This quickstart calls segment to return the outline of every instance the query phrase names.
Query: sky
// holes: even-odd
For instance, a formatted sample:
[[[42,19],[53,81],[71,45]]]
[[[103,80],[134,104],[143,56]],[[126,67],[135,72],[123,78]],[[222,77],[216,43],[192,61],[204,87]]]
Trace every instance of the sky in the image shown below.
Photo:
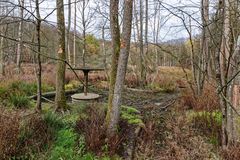
[[[160,0],[158,1],[162,1],[162,5],[161,5],[159,18],[161,19],[160,24],[160,32],[158,37],[159,41],[166,41],[174,39],[184,38],[188,38],[189,36],[186,30],[183,26],[183,19],[189,29],[190,24],[191,22],[192,27],[191,27],[193,35],[197,35],[200,31],[200,27],[199,22],[201,23],[200,12],[200,0]],[[46,19],[48,23],[52,24],[56,24],[56,12],[53,12],[56,6],[55,0],[44,0],[40,5],[40,12],[42,19],[48,15],[47,19]],[[100,25],[105,19],[101,15],[97,14],[91,20],[86,33],[93,34],[98,37],[100,37]],[[153,40],[153,30],[154,22],[153,14],[153,10],[156,4],[151,0],[149,0],[149,10],[150,14],[149,25],[149,32],[148,36],[150,41]],[[95,10],[96,3],[101,2],[97,0],[90,0],[88,7],[85,12],[86,16],[93,12],[97,13]],[[77,18],[78,16],[77,28],[80,33],[82,32],[81,23],[81,15],[79,11],[82,7],[78,4]],[[65,11],[65,20],[67,26],[68,8],[66,4]],[[103,11],[108,12],[108,6],[103,5],[99,9]],[[106,37],[109,38],[109,29],[106,29]],[[74,6],[72,3],[72,16],[74,11]],[[64,3],[67,4],[69,0],[64,0]],[[101,0],[106,3],[107,3],[107,0]],[[73,15],[72,17],[72,27],[73,25]],[[83,2],[79,2],[80,5]],[[25,4],[29,6],[31,5]],[[48,14],[53,13],[50,15]],[[119,0],[122,1],[124,0]]]

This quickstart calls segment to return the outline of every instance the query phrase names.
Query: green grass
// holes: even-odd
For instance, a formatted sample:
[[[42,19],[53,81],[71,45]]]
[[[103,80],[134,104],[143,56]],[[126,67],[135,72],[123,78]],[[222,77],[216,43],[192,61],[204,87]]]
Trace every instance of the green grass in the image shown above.
[[[16,95],[10,95],[9,99],[8,100],[10,104],[14,107],[19,108],[29,108],[31,105],[30,100],[27,96],[23,95],[18,95],[18,94]]]
[[[2,104],[2,106],[10,107],[23,108],[27,108],[31,107],[31,100],[27,97],[37,93],[37,84],[35,83],[26,83],[22,81],[12,81],[14,82],[1,83],[0,90],[0,104]],[[49,85],[42,84],[42,91],[44,92],[53,90],[53,87],[47,86]]]
[[[48,109],[44,110],[43,120],[44,118],[44,120],[47,124],[50,134],[53,135],[53,140],[52,144],[48,147],[46,151],[38,156],[40,159],[53,160],[63,159],[64,160],[97,160],[98,158],[94,156],[95,155],[87,151],[85,143],[85,139],[83,135],[78,135],[75,131],[76,122],[83,113],[82,113],[85,108],[86,108],[86,104],[72,104],[74,105],[70,105],[70,111],[63,114],[53,113],[52,108],[47,105]]]
[[[77,135],[72,128],[68,129],[69,128],[65,128],[58,131],[56,136],[57,136],[56,140],[54,143],[52,148],[50,152],[49,160],[66,159],[66,160],[69,159],[73,160],[76,159],[76,160],[81,158],[80,157],[76,152],[75,146],[76,146],[77,139]]]

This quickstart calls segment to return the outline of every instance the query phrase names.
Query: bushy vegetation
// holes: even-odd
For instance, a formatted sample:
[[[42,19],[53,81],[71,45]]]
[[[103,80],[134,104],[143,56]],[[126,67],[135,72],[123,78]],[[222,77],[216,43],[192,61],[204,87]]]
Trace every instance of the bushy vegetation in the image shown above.
[[[201,111],[203,112],[192,112],[188,113],[188,117],[191,122],[192,122],[194,128],[205,136],[207,136],[209,140],[209,142],[217,146],[221,144],[221,130],[222,120],[222,116],[221,112],[217,111],[213,112]]]
[[[36,83],[28,83],[21,81],[11,81],[4,83],[0,83],[0,98],[1,102],[0,102],[3,106],[7,106],[19,108],[28,108],[32,106],[31,100],[28,97],[37,93],[37,87]],[[43,92],[49,91],[53,90],[53,88],[47,85],[44,85],[43,83],[43,89],[42,87]]]
[[[199,96],[191,90],[188,88],[181,93],[182,95],[182,107],[189,108],[187,109],[192,109],[196,111],[210,111],[208,112],[214,111],[220,109],[219,106],[220,106],[218,96],[215,89],[215,85],[210,83],[208,84],[206,84],[204,90],[203,88],[203,93]]]

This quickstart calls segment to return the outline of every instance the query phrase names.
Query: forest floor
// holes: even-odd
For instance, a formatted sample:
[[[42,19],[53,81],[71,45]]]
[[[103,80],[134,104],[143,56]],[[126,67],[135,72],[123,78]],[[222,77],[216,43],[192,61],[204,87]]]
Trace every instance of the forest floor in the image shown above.
[[[182,95],[185,89],[186,88],[181,89],[176,92],[169,93],[150,90],[145,90],[129,88],[125,88],[123,95],[123,105],[129,106],[133,106],[141,112],[141,116],[145,125],[140,131],[136,139],[136,143],[134,147],[134,159],[159,160],[217,160],[222,159],[215,144],[215,142],[211,142],[211,138],[203,135],[199,131],[194,124],[192,115],[190,110],[182,108]],[[103,96],[102,101],[106,102],[107,92],[106,90],[96,89],[91,90],[97,92]]]
[[[132,145],[128,145],[120,152],[113,152],[121,157],[126,158],[153,160],[213,160],[224,159],[219,148],[219,135],[218,133],[221,120],[218,111],[214,107],[218,105],[216,102],[216,97],[211,87],[205,91],[203,96],[195,100],[187,87],[187,83],[185,78],[186,74],[180,68],[174,67],[160,67],[158,72],[149,75],[147,80],[149,84],[143,89],[138,88],[134,74],[128,73],[126,79],[126,86],[124,87],[122,103],[124,111],[121,118],[122,121],[129,121],[126,123],[120,124],[122,131],[116,140],[114,144],[106,144],[104,139],[106,138],[104,125],[106,107],[108,95],[108,86],[107,79],[104,74],[94,73],[89,74],[90,84],[89,91],[100,94],[101,98],[97,101],[88,103],[74,104],[68,98],[69,111],[61,114],[54,113],[54,104],[47,102],[43,102],[43,112],[41,115],[33,114],[25,125],[21,127],[22,123],[21,116],[13,123],[15,116],[34,112],[35,101],[29,101],[28,97],[36,93],[36,87],[34,71],[32,65],[26,65],[23,69],[23,74],[18,76],[11,72],[12,67],[6,69],[10,72],[6,77],[2,78],[0,85],[1,112],[0,117],[0,155],[4,155],[9,156],[26,154],[32,156],[36,159],[54,159],[58,158],[69,159],[70,156],[73,159],[93,159],[102,159],[106,160],[111,159],[111,151],[108,147],[116,148],[125,144],[120,140],[124,137],[126,141],[131,141]],[[43,65],[43,92],[54,91],[55,81],[55,77],[52,72],[54,69],[53,65]],[[76,79],[73,74],[67,71],[66,78],[66,89],[75,89],[81,85]],[[5,144],[16,146],[11,150],[4,151]],[[206,106],[213,106],[213,112],[206,111]],[[131,151],[130,157],[125,151],[130,147]],[[36,149],[41,152],[37,155],[31,147]],[[19,147],[26,149],[19,152]],[[10,136],[4,137],[8,131]],[[82,73],[79,78],[83,78]],[[7,114],[8,119],[4,118]]]

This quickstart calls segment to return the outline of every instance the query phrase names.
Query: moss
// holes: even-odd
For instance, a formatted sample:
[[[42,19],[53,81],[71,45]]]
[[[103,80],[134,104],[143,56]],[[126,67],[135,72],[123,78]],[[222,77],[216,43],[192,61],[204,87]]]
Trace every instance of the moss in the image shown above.
[[[142,120],[142,118],[140,114],[140,111],[139,111],[135,108],[128,106],[122,106],[121,109],[121,119],[125,120],[129,123],[128,124],[141,126],[142,128],[144,125],[144,124]]]
[[[156,90],[167,93],[172,93],[176,91],[177,85],[176,87],[176,82],[175,82],[171,80],[167,80],[169,81],[165,80],[167,81],[156,83],[152,83],[147,86],[147,88],[154,89],[152,90]]]

